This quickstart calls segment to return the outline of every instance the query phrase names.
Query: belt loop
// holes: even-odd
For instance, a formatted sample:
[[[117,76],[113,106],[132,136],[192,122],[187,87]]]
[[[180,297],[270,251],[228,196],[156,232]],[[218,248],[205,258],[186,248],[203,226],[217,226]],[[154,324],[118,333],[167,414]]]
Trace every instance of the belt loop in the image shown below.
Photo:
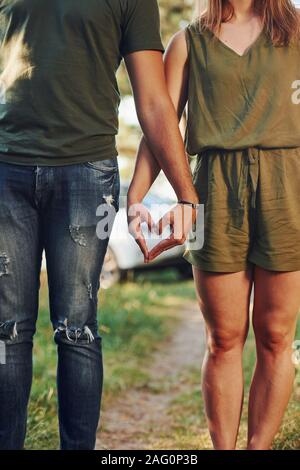
[[[250,164],[255,164],[258,158],[258,149],[254,147],[249,147],[248,150],[248,160]]]

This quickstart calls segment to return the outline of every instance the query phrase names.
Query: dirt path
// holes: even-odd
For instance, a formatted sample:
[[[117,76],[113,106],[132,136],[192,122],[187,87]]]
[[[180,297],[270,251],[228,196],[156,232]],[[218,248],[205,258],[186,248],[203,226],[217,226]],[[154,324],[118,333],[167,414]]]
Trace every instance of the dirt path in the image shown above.
[[[199,379],[202,359],[205,347],[205,341],[204,324],[197,304],[192,303],[183,311],[179,312],[181,320],[173,335],[168,342],[164,344],[162,348],[155,353],[149,375],[150,377],[149,386],[145,389],[130,390],[115,400],[112,406],[102,413],[101,426],[98,435],[96,449],[129,450],[147,449],[149,444],[149,434],[156,430],[160,432],[168,431],[172,417],[167,413],[173,400],[187,389],[184,378],[187,370],[192,367],[199,367]]]

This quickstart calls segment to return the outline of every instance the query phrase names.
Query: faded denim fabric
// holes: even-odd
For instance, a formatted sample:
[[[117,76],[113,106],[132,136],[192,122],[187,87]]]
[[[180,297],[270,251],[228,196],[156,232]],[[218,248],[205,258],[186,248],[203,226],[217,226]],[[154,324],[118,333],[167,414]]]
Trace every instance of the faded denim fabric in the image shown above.
[[[50,312],[58,354],[57,386],[58,390],[60,437],[62,449],[94,449],[99,416],[103,378],[101,344],[97,322],[97,298],[100,274],[107,247],[109,233],[105,240],[100,240],[96,234],[96,227],[101,218],[95,214],[99,205],[103,204],[112,209],[110,217],[117,212],[120,185],[117,158],[107,160],[55,167],[45,166],[28,166],[0,163],[0,367],[0,449],[23,449],[26,431],[27,409],[32,379],[32,346],[38,312],[39,281],[43,248],[46,252],[49,289]]]

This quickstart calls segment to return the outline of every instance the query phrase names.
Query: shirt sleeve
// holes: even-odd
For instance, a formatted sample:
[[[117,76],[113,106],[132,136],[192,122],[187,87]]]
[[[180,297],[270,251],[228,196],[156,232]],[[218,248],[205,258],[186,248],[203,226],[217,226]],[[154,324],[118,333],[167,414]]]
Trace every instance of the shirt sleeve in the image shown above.
[[[126,8],[123,16],[122,27],[122,35],[121,48],[120,48],[122,56],[125,56],[131,53],[144,50],[158,50],[164,52],[164,47],[162,43],[160,32],[160,18],[157,0],[126,0]]]

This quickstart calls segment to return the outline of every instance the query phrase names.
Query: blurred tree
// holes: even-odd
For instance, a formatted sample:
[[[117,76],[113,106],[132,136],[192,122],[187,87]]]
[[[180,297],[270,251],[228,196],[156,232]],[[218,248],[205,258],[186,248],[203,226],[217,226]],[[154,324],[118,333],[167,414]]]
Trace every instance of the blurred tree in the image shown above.
[[[194,0],[160,0],[159,4],[160,8],[161,16],[161,22],[162,34],[164,43],[168,42],[171,36],[182,27],[184,27],[190,20],[193,14],[193,10],[195,2]]]

